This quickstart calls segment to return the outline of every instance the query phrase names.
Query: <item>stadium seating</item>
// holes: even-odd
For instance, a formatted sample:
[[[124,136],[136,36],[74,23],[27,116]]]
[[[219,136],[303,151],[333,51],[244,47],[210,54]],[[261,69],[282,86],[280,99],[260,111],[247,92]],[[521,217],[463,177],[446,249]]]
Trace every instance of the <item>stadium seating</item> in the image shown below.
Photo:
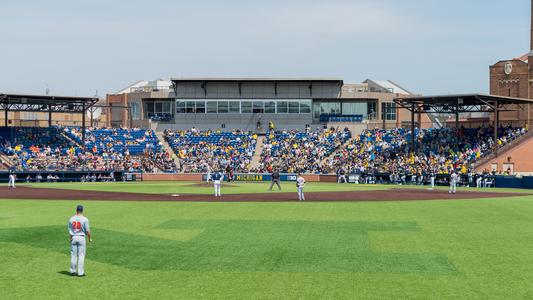
[[[54,148],[60,148],[64,149],[69,147],[72,143],[66,139],[61,134],[61,129],[57,127],[0,127],[0,138],[2,142],[2,151],[6,154],[13,154],[17,145],[17,150],[28,149],[33,146],[34,147],[43,148],[47,147]]]
[[[182,171],[196,173],[211,170],[226,169],[229,165],[232,170],[238,172],[247,172],[255,149],[257,137],[256,135],[236,130],[232,132],[224,132],[200,131],[194,129],[186,131],[176,131],[166,130],[164,134],[165,138],[173,150],[180,160]]]
[[[419,130],[415,129],[415,138],[416,154],[411,154],[411,132],[401,128],[384,131],[379,129],[371,130],[366,130],[343,147],[339,149],[325,162],[324,169],[330,172],[335,172],[342,169],[350,173],[378,172],[391,173],[424,174],[435,173],[448,174],[453,170],[466,174],[471,168],[471,164],[476,160],[492,152],[495,142],[493,141],[494,131],[489,127],[481,127],[477,128],[462,128],[458,130],[450,128]],[[499,138],[496,142],[499,146],[509,143],[526,132],[523,128],[502,127],[498,129]]]
[[[105,151],[112,152],[116,152],[124,154],[128,153],[132,155],[140,155],[147,151],[157,152],[161,150],[161,145],[156,135],[152,130],[134,129],[110,128],[88,128],[86,131],[86,140],[85,144],[87,148],[92,150],[95,149],[100,155]],[[68,135],[79,143],[81,143],[81,128],[73,127],[64,129]]]
[[[341,168],[346,173],[381,172],[393,174],[448,173],[453,169],[464,173],[468,172],[473,162],[491,153],[495,146],[502,147],[526,133],[524,128],[498,127],[498,139],[494,141],[494,130],[490,127],[454,129],[450,128],[415,130],[416,153],[412,154],[411,131],[400,128],[385,130],[378,129],[366,130],[353,137],[349,130],[329,128],[301,131],[292,130],[270,131],[266,137],[258,167],[250,168],[257,143],[257,135],[236,130],[230,132],[190,130],[182,131],[165,130],[164,137],[178,158],[180,171],[190,173],[197,173],[229,169],[235,172],[270,172],[275,169],[281,172],[294,172],[324,174],[337,173]],[[85,147],[81,146],[81,129],[77,127],[62,128],[58,127],[45,128],[31,127],[0,127],[0,151],[11,158],[18,170],[81,170],[96,171],[123,170],[133,172],[176,172],[177,168],[171,154],[165,151],[154,132],[150,130],[111,128],[87,128]]]
[[[313,131],[308,130],[304,132],[294,130],[290,131],[273,131],[268,134],[262,154],[260,171],[272,171],[273,168],[283,172],[298,172],[323,173],[320,162],[323,159],[327,157],[332,153],[341,145],[351,138],[351,133],[348,129],[340,130],[332,128],[330,129],[317,129]]]

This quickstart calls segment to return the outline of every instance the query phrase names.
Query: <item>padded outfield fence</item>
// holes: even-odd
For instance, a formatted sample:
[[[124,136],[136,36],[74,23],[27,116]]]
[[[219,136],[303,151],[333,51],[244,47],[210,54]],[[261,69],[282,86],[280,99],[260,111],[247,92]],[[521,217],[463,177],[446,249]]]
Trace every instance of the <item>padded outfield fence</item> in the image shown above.
[[[13,173],[17,175],[17,182],[78,182],[85,181],[89,182],[116,181],[193,181],[198,180],[207,181],[208,174],[155,174],[141,173],[113,172],[111,177],[111,171],[88,172],[82,171],[49,172],[35,171],[18,171]],[[345,176],[347,184],[395,184],[418,185],[429,185],[429,179],[426,175],[422,181],[416,180],[414,182],[411,175],[406,175],[404,180],[400,180],[391,178],[391,174],[386,173],[364,174],[348,174]],[[489,187],[508,188],[533,189],[533,176],[527,176],[521,177],[496,175],[488,177]],[[235,173],[231,181],[240,182],[268,182],[272,179],[271,174],[267,173]],[[307,174],[303,175],[308,182],[338,182],[339,175],[327,174]],[[435,180],[435,184],[439,186],[445,186],[449,184],[449,175],[443,174],[438,174]],[[470,180],[468,175],[460,175],[460,185],[474,187],[476,186],[476,179]],[[291,173],[280,174],[280,181],[285,182],[296,182],[297,174]],[[0,171],[0,182],[8,183],[10,171]],[[55,179],[47,179],[48,175],[52,175]],[[227,176],[225,173],[223,180],[227,182]],[[41,175],[41,179],[37,180],[38,173]]]
[[[88,182],[105,181],[122,181],[128,178],[124,172],[96,171],[87,172],[83,171],[68,171],[60,172],[56,171],[52,172],[34,171],[20,171],[12,173],[17,176],[17,182],[27,182],[31,183],[38,182],[80,182],[84,180]],[[0,174],[0,182],[8,182],[10,172],[2,171]],[[131,180],[136,180],[135,175],[132,179],[130,175]],[[54,178],[47,178],[50,174]],[[38,177],[40,175],[40,180]]]

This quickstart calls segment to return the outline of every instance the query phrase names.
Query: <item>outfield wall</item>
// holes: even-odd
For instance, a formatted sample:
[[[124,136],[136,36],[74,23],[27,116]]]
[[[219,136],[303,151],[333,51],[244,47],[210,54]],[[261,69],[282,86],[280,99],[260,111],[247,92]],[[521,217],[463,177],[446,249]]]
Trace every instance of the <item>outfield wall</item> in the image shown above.
[[[173,174],[167,173],[155,174],[139,173],[135,175],[138,177],[136,178],[142,178],[143,181],[201,181],[202,179],[202,174]]]
[[[135,175],[138,180],[149,181],[206,181],[206,174],[168,174],[164,173],[160,174],[155,174],[139,173]],[[235,178],[234,181],[247,182],[255,182],[270,181],[271,179],[270,174],[235,174]],[[303,175],[307,182],[336,182],[338,176],[334,175],[320,175],[310,174],[308,175]],[[281,174],[281,181],[296,181],[296,174]]]

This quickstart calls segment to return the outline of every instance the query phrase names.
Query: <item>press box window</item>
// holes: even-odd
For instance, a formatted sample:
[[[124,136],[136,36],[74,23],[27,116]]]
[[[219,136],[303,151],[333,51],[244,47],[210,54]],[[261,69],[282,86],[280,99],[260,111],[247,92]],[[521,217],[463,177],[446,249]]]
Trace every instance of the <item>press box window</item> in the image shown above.
[[[397,119],[396,110],[396,103],[382,103],[382,118],[385,120],[389,121],[393,121]]]
[[[229,104],[229,113],[240,113],[240,103],[237,101],[230,101]]]
[[[217,102],[215,101],[208,101],[207,104],[207,113],[217,113]]]
[[[229,109],[229,105],[227,101],[219,101],[218,104],[218,113],[228,113]]]
[[[273,101],[269,101],[265,102],[265,113],[269,113],[273,114],[276,113],[276,103]]]
[[[186,104],[186,112],[189,113],[195,113],[196,111],[196,103],[193,101],[187,101]]]
[[[300,113],[311,113],[311,102],[306,100],[302,101],[300,101]]]
[[[250,101],[245,101],[241,102],[241,113],[252,113],[252,102]]]
[[[290,101],[292,102],[289,102],[289,113],[297,113],[295,114],[299,113],[299,102],[294,101]]]
[[[253,113],[264,113],[264,102],[262,101],[254,101],[253,104]]]
[[[203,101],[197,101],[196,104],[196,113],[205,113],[205,102]]]
[[[288,102],[286,101],[281,101],[277,102],[277,113],[288,113]]]
[[[176,103],[176,113],[185,113],[186,111],[186,103],[183,101],[179,101],[177,102]]]

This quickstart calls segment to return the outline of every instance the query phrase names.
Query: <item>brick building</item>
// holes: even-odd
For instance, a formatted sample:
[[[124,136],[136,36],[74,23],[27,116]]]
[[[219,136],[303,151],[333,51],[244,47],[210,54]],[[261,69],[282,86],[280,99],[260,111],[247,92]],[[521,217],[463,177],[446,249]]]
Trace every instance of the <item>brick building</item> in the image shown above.
[[[533,77],[533,57],[533,44],[533,0],[532,3],[532,25],[530,30],[531,34],[530,39],[530,52],[514,59],[502,60],[490,66],[490,94],[493,95],[522,98],[527,99],[533,99],[532,83]],[[528,109],[517,109],[516,111],[503,113],[499,116],[501,121],[511,123],[516,126],[524,124],[529,127],[532,114],[533,106],[528,106]]]

